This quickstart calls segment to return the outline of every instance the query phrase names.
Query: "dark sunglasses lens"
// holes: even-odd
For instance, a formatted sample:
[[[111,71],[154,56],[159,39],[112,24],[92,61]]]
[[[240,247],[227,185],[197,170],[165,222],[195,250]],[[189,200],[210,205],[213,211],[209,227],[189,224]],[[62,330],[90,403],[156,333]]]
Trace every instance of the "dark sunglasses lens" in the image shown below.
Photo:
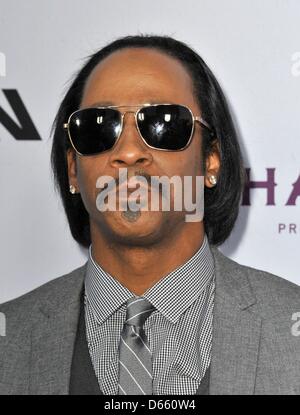
[[[103,109],[97,108],[87,108],[76,112],[72,115],[69,124],[69,130],[71,139],[76,150],[83,155],[94,155],[103,152],[112,148],[118,137],[121,126],[121,116],[119,112],[113,109],[107,108]]]
[[[169,105],[160,105],[145,107],[140,110],[137,115],[137,121],[140,132],[147,144],[155,148],[169,150],[179,150],[184,148],[187,144],[191,135],[193,127],[193,120],[192,115],[188,108],[180,105],[171,104]]]

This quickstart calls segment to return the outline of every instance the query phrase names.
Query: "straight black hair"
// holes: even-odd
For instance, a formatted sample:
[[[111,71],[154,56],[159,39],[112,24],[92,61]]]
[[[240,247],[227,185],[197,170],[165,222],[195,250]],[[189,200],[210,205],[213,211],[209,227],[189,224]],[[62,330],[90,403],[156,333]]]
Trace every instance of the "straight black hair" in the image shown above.
[[[67,121],[70,114],[79,108],[85,84],[89,76],[96,65],[113,52],[126,48],[153,48],[176,59],[183,65],[190,75],[193,83],[194,94],[205,120],[213,127],[214,137],[205,129],[202,130],[202,147],[203,167],[205,173],[205,160],[209,154],[217,149],[220,155],[221,164],[219,172],[217,185],[211,188],[204,187],[204,227],[210,244],[219,245],[227,239],[233,228],[238,214],[241,197],[245,181],[245,176],[241,153],[235,129],[226,99],[217,80],[202,58],[190,47],[184,43],[168,36],[157,36],[144,34],[119,38],[88,57],[87,61],[75,77],[60,105],[52,127],[53,141],[51,156],[51,163],[55,185],[61,197],[72,235],[77,242],[84,247],[88,247],[91,243],[89,216],[81,198],[80,194],[72,195],[69,191],[67,156],[67,151],[71,146],[63,125]]]

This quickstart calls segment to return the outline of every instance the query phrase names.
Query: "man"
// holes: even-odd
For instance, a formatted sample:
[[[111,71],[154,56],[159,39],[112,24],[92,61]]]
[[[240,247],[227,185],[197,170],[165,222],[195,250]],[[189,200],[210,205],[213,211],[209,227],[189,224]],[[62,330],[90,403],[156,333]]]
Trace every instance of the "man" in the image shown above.
[[[93,55],[75,78],[61,105],[56,118],[52,154],[52,165],[73,236],[83,247],[89,247],[89,259],[82,267],[0,307],[7,319],[7,336],[0,338],[0,392],[8,394],[300,394],[300,341],[292,329],[294,313],[300,311],[300,287],[273,275],[238,264],[223,255],[217,248],[229,235],[236,220],[244,178],[240,150],[226,101],[214,76],[200,57],[186,45],[169,37],[135,36],[117,40]],[[204,219],[196,221],[186,221],[186,210],[100,209],[99,196],[108,189],[98,183],[106,176],[117,182],[115,194],[134,177],[145,187],[152,177],[170,177],[204,177]],[[117,194],[119,206],[128,206],[132,199],[132,188],[125,198]],[[126,168],[127,178],[123,183],[118,174]],[[192,189],[193,196],[200,190],[194,182]],[[174,203],[175,195],[172,191],[169,200]],[[166,196],[159,191],[160,202]]]

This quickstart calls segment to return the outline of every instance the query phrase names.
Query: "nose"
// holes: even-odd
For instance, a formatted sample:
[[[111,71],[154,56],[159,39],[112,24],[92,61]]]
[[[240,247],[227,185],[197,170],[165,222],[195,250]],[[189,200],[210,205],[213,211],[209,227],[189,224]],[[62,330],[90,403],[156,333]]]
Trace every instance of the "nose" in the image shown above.
[[[117,168],[136,165],[140,167],[145,167],[151,164],[153,157],[150,148],[144,143],[139,134],[136,124],[134,114],[130,112],[126,112],[123,118],[123,128],[120,136],[118,141],[115,146],[112,150],[110,157],[110,163],[113,167]]]

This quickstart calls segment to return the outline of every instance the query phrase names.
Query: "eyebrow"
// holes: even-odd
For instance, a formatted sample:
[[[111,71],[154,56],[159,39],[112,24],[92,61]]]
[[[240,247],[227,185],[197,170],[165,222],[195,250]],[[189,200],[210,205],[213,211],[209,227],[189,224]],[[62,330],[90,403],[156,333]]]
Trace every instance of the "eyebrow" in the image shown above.
[[[94,107],[111,106],[118,106],[117,104],[111,101],[99,101],[90,105],[90,107]],[[156,100],[150,99],[152,100],[147,100],[147,102],[141,103],[137,103],[138,105],[142,105],[146,103],[149,104],[153,105],[154,104],[162,104],[167,102],[168,103],[172,104],[173,102],[169,100],[168,101],[164,100]],[[119,104],[122,105],[127,106],[127,104]],[[129,107],[132,104],[128,104]]]
[[[98,102],[97,102],[91,105],[91,107],[105,106],[109,106],[116,105],[113,102],[109,101],[100,101]]]

